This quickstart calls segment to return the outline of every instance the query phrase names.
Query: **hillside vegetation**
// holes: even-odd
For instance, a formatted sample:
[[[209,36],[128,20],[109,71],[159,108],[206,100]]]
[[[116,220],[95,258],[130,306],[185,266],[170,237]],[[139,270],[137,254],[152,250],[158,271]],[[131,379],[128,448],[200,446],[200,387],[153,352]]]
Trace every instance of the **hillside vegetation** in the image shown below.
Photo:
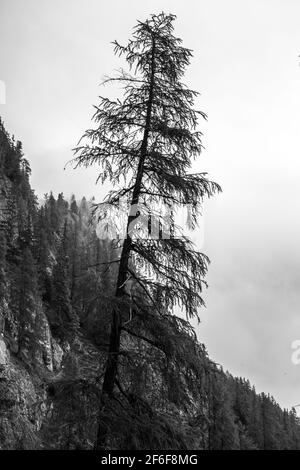
[[[117,387],[113,403],[104,413],[98,405],[107,353],[113,294],[116,278],[115,260],[119,251],[112,241],[100,240],[96,233],[96,223],[92,216],[93,200],[71,198],[68,202],[61,193],[56,198],[50,192],[39,205],[29,182],[30,166],[23,154],[21,143],[11,138],[0,123],[0,351],[0,449],[92,449],[95,443],[98,420],[102,420],[107,429],[109,449],[300,449],[300,429],[295,410],[282,410],[271,396],[257,393],[247,380],[233,377],[210,360],[203,344],[199,343],[189,323],[181,318],[153,310],[145,317],[128,319],[122,339]],[[147,304],[145,293],[136,285],[136,295]]]

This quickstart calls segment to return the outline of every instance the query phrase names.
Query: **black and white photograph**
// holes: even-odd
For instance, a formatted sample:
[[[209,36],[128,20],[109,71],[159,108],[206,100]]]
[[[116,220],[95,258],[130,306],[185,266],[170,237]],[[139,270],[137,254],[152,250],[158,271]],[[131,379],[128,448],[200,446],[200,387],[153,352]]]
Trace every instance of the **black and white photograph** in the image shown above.
[[[300,2],[296,0],[64,0],[0,0],[0,451],[35,451],[29,455],[57,455],[56,451],[91,451],[83,454],[97,457],[98,464],[132,468],[144,465],[200,465],[202,455],[217,455],[206,451],[300,451]]]

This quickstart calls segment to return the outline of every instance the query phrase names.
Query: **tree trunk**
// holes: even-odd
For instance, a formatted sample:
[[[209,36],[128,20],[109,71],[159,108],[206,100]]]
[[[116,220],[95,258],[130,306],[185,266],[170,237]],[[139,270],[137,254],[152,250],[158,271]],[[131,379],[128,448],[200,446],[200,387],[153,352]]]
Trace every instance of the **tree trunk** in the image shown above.
[[[112,396],[117,375],[118,361],[118,357],[120,348],[121,330],[122,325],[120,312],[114,308],[112,316],[108,356],[102,389],[100,408],[100,412],[109,406],[109,402]],[[139,201],[145,161],[147,153],[148,141],[151,119],[154,86],[155,64],[155,42],[153,34],[152,37],[152,50],[151,69],[149,93],[144,133],[141,148],[141,152],[137,170],[137,174],[132,196],[131,206],[137,205]],[[129,257],[131,251],[132,241],[128,232],[130,225],[136,217],[136,215],[129,215],[127,220],[126,237],[123,244],[120,260],[116,291],[116,298],[123,298],[125,289],[124,289],[127,278]],[[97,435],[96,449],[104,449],[108,430],[101,422],[101,416],[100,416]]]

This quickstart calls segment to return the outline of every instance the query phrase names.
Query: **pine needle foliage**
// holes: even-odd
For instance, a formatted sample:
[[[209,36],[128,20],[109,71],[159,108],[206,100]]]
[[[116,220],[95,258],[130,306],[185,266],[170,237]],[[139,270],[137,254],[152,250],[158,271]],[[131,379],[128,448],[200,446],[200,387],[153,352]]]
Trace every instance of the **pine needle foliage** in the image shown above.
[[[148,231],[146,238],[139,236],[145,227],[141,212],[158,213],[162,205],[172,217],[179,207],[188,205],[190,212],[190,227],[195,229],[203,197],[210,197],[221,190],[218,184],[209,180],[206,173],[192,173],[192,161],[200,155],[202,149],[201,132],[197,129],[199,116],[206,119],[205,112],[194,110],[194,101],[198,93],[188,87],[181,81],[192,56],[192,51],[182,46],[182,41],[173,34],[175,15],[163,13],[151,16],[147,21],[138,21],[133,31],[133,36],[125,46],[114,41],[114,53],[126,59],[129,71],[121,69],[116,76],[104,79],[104,83],[117,83],[123,87],[123,97],[113,100],[101,96],[93,117],[95,127],[86,131],[75,150],[75,167],[99,166],[98,180],[102,183],[109,180],[113,187],[105,199],[105,209],[116,206],[124,197],[129,203],[125,235],[121,250],[115,295],[124,307],[114,309],[112,318],[109,351],[102,392],[111,397],[116,383],[122,326],[128,319],[128,309],[124,308],[128,294],[126,283],[132,277],[155,306],[154,298],[159,291],[160,304],[165,311],[172,312],[174,306],[179,305],[186,313],[188,318],[198,315],[198,309],[203,303],[201,292],[209,260],[204,254],[197,252],[188,237],[175,238],[170,229],[170,236],[153,237]],[[162,227],[168,223],[163,217],[159,222]],[[140,266],[133,274],[132,264]]]

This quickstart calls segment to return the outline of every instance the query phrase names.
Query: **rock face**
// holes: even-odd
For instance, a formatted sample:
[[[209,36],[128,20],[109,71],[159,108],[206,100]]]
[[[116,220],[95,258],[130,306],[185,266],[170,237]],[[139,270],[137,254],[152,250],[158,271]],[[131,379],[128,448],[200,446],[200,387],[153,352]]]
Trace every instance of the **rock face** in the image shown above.
[[[47,427],[47,423],[51,419],[53,407],[53,397],[49,391],[49,385],[56,380],[57,375],[63,372],[63,361],[66,354],[61,345],[52,336],[48,320],[41,302],[36,298],[33,310],[30,314],[30,341],[21,341],[24,335],[21,321],[9,308],[8,304],[2,301],[0,311],[0,445],[0,449],[43,449],[46,445],[43,440],[42,428]]]
[[[8,353],[7,348],[2,335],[0,337],[0,366],[2,366],[2,367],[6,365],[8,361]]]
[[[52,338],[48,321],[43,311],[42,306],[40,306],[39,314],[37,315],[35,320],[36,342],[36,346],[35,361],[37,361],[41,367],[45,366],[49,371],[53,372],[53,361],[52,342]]]
[[[5,364],[0,364],[0,449],[37,449],[41,447],[37,433],[37,424],[39,412],[38,404],[42,396],[40,387],[32,381],[32,376],[28,373],[20,362],[11,357]]]
[[[11,337],[7,337],[3,334],[0,335],[0,449],[36,449],[43,448],[42,440],[38,434],[47,417],[51,404],[47,391],[47,384],[51,377],[54,362],[57,368],[61,367],[56,358],[53,362],[52,341],[49,325],[44,314],[40,310],[39,320],[36,324],[35,335],[35,340],[26,351],[20,351],[18,334],[14,336],[14,342]],[[59,359],[61,365],[62,357]]]
[[[37,303],[32,343],[23,352],[19,343],[20,327],[16,332],[13,343],[11,336],[0,333],[0,450],[59,449],[92,449],[95,437],[100,385],[97,380],[101,374],[100,365],[105,363],[98,350],[87,339],[76,337],[72,344],[65,341],[61,343],[52,336],[48,321],[41,305]]]
[[[59,371],[61,369],[64,352],[62,348],[54,338],[52,338],[52,358],[53,368],[55,371]]]

